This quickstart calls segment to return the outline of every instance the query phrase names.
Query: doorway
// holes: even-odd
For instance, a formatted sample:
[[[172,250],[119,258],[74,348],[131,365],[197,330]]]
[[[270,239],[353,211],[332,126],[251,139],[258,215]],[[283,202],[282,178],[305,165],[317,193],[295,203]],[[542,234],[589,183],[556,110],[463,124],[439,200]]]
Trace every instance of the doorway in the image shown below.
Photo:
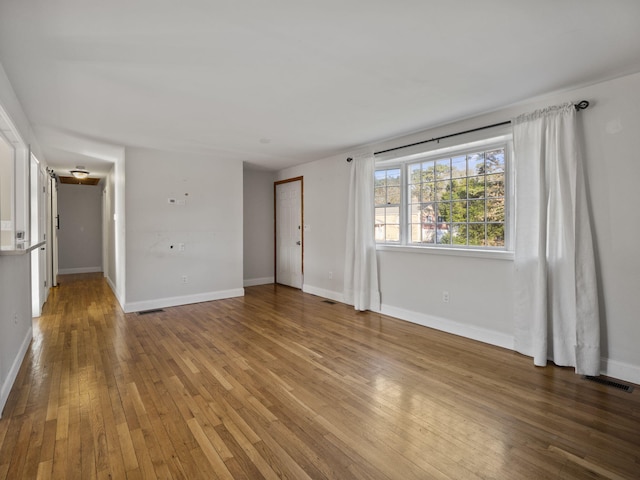
[[[275,282],[281,284],[301,289],[303,284],[303,254],[304,250],[303,219],[303,176],[290,179],[274,182],[275,246]]]
[[[46,241],[47,199],[47,175],[45,169],[32,153],[30,159],[30,236],[32,244]],[[46,244],[31,251],[31,271],[32,317],[39,317],[43,306],[47,298],[49,290],[49,285],[47,281],[47,254]]]

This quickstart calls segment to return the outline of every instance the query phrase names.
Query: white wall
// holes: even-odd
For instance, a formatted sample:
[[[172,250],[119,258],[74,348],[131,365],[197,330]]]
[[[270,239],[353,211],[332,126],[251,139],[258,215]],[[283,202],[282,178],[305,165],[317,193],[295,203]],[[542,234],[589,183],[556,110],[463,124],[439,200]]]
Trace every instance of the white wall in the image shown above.
[[[590,86],[535,99],[498,111],[372,146],[376,151],[507,120],[519,114],[549,105],[585,99],[591,102],[589,109],[580,113],[585,135],[585,166],[588,179],[601,286],[602,345],[603,373],[640,384],[640,348],[636,345],[640,335],[640,323],[636,320],[640,307],[640,257],[635,250],[640,233],[640,223],[636,214],[637,180],[640,176],[640,164],[637,160],[640,126],[640,73]],[[383,312],[405,319],[512,349],[513,267],[510,261],[387,251],[378,251]],[[348,168],[343,160],[352,153],[346,151],[344,155],[302,165],[278,172],[278,180],[303,174],[305,181],[305,214],[312,227],[305,237],[305,291],[336,299],[342,298],[345,221],[346,217],[340,207],[346,199]],[[441,292],[447,289],[451,299],[447,305],[441,302]],[[326,279],[329,268],[333,270],[333,282]]]
[[[30,273],[30,254],[24,254],[17,256],[0,256],[0,383],[0,417],[32,337],[31,296]]]
[[[351,166],[346,161],[347,155],[340,155],[286,169],[277,173],[277,181],[300,176],[303,176],[304,226],[304,291],[341,301],[344,281],[345,229],[347,214],[348,186]]]
[[[59,244],[59,274],[93,272],[102,272],[102,190],[100,186],[60,184],[58,190],[58,212],[60,218],[58,234]]]
[[[248,286],[273,283],[274,279],[274,186],[275,172],[247,169],[245,165],[243,183],[243,234],[244,238],[243,251],[243,262],[244,286]]]
[[[126,149],[126,296],[125,311],[133,311],[226,298],[243,295],[243,184],[242,163],[218,160],[207,156],[134,148]],[[176,204],[169,204],[168,198],[176,199]],[[185,245],[184,251],[180,251],[180,243]],[[187,283],[182,282],[183,275],[187,277]]]
[[[16,256],[0,256],[0,416],[6,401],[32,337],[31,299],[30,272],[31,268],[30,261],[31,256],[27,254]],[[18,133],[25,142],[31,142],[40,159],[44,161],[43,156],[38,152],[36,142],[31,133],[31,128],[3,69],[0,64],[0,104],[10,118]],[[23,198],[28,198],[28,188],[24,193]]]

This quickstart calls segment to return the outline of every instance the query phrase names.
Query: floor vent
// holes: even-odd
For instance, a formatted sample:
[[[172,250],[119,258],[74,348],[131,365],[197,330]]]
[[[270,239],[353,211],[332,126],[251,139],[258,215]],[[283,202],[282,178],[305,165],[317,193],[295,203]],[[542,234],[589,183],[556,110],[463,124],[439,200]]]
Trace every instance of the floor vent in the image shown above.
[[[137,312],[138,315],[144,315],[153,313],[164,312],[164,310],[160,308],[156,309],[151,309]]]
[[[599,383],[603,385],[610,386],[624,391],[628,393],[633,393],[634,387],[630,385],[625,384],[609,380],[601,377],[589,376],[582,377],[587,380]]]
[[[329,300],[324,300],[321,302],[326,303],[331,305],[335,305],[337,302]]]

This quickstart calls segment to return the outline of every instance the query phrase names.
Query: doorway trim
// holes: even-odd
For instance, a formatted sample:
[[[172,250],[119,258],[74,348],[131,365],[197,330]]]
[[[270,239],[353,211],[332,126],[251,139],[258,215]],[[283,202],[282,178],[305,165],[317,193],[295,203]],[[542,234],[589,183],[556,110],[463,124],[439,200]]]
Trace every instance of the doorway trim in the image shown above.
[[[300,176],[274,182],[274,227],[273,231],[274,237],[274,283],[277,283],[277,207],[277,186],[283,184],[300,181],[301,223],[301,243],[302,241],[301,250],[301,273],[304,279],[304,249],[305,246],[304,237],[304,183],[303,176]]]

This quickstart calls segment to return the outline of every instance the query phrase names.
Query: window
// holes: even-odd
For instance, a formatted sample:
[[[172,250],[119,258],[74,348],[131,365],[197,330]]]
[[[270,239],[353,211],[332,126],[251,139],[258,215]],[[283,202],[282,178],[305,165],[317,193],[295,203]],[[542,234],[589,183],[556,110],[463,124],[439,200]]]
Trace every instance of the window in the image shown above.
[[[509,229],[508,210],[508,161],[510,149],[509,139],[505,137],[409,156],[404,159],[393,159],[380,162],[375,174],[375,239],[380,244],[506,250],[508,246]]]
[[[400,241],[400,219],[401,197],[401,172],[400,168],[390,168],[392,169],[376,170],[375,175],[375,240],[384,243],[396,243]]]
[[[28,149],[1,105],[0,106],[0,250],[13,250],[20,247],[28,238],[29,199],[28,178]]]
[[[14,198],[13,194],[14,174],[14,150],[12,146],[0,132],[0,247],[8,248],[13,246],[14,238]]]

